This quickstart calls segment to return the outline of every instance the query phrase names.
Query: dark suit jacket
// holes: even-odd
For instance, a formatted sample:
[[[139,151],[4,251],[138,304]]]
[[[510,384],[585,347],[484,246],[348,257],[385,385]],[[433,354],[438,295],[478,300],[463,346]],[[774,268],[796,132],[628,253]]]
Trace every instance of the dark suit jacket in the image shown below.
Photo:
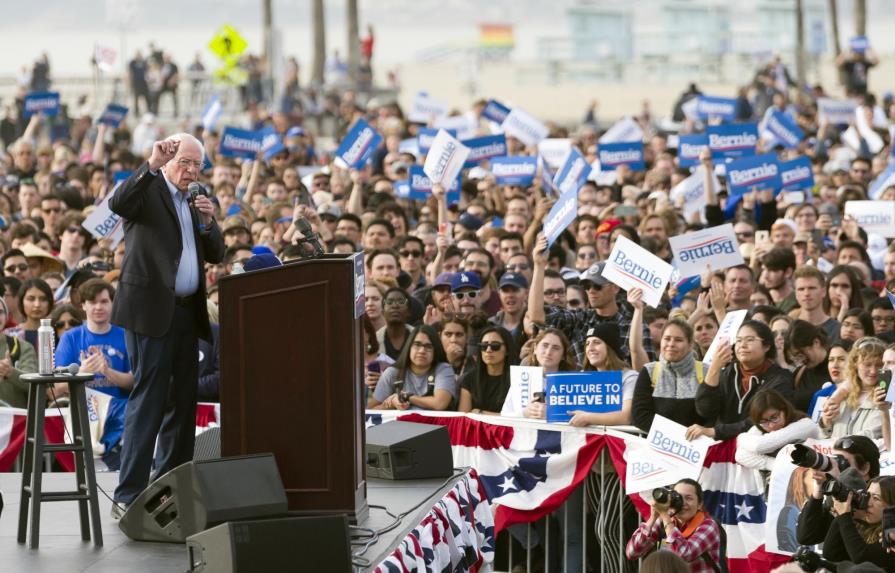
[[[144,163],[116,190],[109,203],[111,210],[124,219],[125,239],[125,252],[112,314],[112,322],[132,332],[153,337],[163,337],[171,327],[175,308],[175,279],[182,248],[181,230],[171,195],[162,175],[153,176],[149,171],[148,163]],[[218,263],[222,260],[225,248],[220,228],[214,221],[206,232],[200,232],[194,215],[193,226],[198,257],[199,285],[197,294],[202,302],[194,305],[199,336],[206,340],[212,340],[205,299],[205,284],[204,261]]]

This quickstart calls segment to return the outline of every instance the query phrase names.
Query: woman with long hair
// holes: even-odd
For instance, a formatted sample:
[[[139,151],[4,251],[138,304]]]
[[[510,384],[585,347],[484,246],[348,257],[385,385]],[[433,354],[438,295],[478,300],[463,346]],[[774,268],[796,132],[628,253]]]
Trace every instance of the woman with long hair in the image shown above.
[[[457,398],[456,376],[446,358],[444,350],[437,332],[431,326],[421,325],[412,329],[396,363],[382,374],[368,403],[369,407],[376,409],[392,409],[405,410],[409,408],[432,410],[447,410]]]
[[[844,340],[840,340],[833,343],[830,348],[828,355],[827,365],[828,369],[828,381],[813,396],[807,413],[812,420],[819,421],[820,417],[820,412],[829,397],[832,396],[843,383],[845,379],[848,355],[853,345],[851,341]]]
[[[86,319],[83,310],[69,303],[64,303],[54,307],[53,311],[50,314],[51,324],[53,325],[56,338],[57,345],[63,334],[71,329],[81,325]]]
[[[879,476],[870,481],[867,490],[869,498],[866,510],[857,511],[851,506],[854,493],[850,493],[845,501],[833,500],[833,513],[837,516],[830,531],[837,530],[843,543],[824,543],[824,558],[831,561],[841,561],[848,560],[854,563],[872,563],[886,571],[895,571],[895,554],[887,553],[880,543],[882,531],[882,517],[884,509],[895,505],[895,476]]]
[[[788,398],[793,396],[793,379],[791,373],[777,365],[774,361],[776,350],[771,330],[766,324],[753,320],[746,320],[738,328],[733,347],[726,341],[721,342],[706,375],[705,383],[700,385],[696,394],[696,411],[705,418],[715,420],[714,426],[707,428],[697,425],[690,426],[686,435],[690,439],[703,434],[719,440],[725,440],[736,436],[751,426],[747,413],[752,400],[762,391],[775,390]]]
[[[622,409],[616,412],[604,413],[593,413],[576,410],[572,412],[573,416],[569,422],[572,426],[604,425],[627,425],[631,423],[631,414],[633,395],[638,373],[620,358],[621,350],[621,340],[617,326],[607,323],[601,323],[588,330],[585,341],[585,360],[583,371],[620,371],[622,375]]]
[[[26,319],[15,327],[5,330],[6,334],[15,336],[28,342],[37,349],[37,330],[40,325],[40,320],[49,317],[54,307],[54,296],[48,284],[41,279],[29,279],[23,282],[18,292],[17,301],[19,310]]]
[[[500,415],[510,387],[510,368],[515,362],[516,353],[511,334],[503,327],[492,325],[482,330],[479,335],[479,357],[474,366],[470,367],[460,379],[460,395],[458,411],[494,415]]]
[[[800,547],[796,535],[798,517],[802,508],[811,496],[810,489],[812,482],[812,472],[811,468],[797,467],[792,472],[787,488],[784,504],[778,516],[776,526],[776,532],[779,550],[791,552],[795,552]]]
[[[852,308],[863,308],[864,304],[861,296],[862,282],[854,268],[847,265],[836,265],[827,275],[827,295],[825,303],[828,307],[828,314],[842,323],[847,311]]]
[[[794,320],[785,314],[772,317],[768,322],[768,324],[774,334],[775,346],[777,350],[777,364],[788,370],[793,371],[796,367],[791,359],[788,343],[789,333]]]
[[[851,435],[863,435],[873,439],[882,437],[884,424],[889,425],[889,410],[892,405],[883,401],[887,390],[879,387],[880,376],[882,369],[882,357],[886,346],[881,340],[874,337],[865,337],[856,341],[848,357],[844,387],[839,389],[830,399],[829,409],[825,407],[820,424],[826,436],[836,439]]]
[[[529,360],[529,366],[541,366],[546,374],[553,372],[563,372],[576,370],[576,363],[573,350],[567,337],[561,330],[554,328],[545,328],[535,337],[532,344],[533,350]],[[542,419],[546,418],[546,407],[543,402],[531,400],[523,412],[523,417]]]
[[[646,364],[639,373],[632,402],[632,416],[634,424],[644,432],[648,432],[657,413],[682,425],[704,424],[708,422],[696,411],[695,399],[698,386],[702,384],[705,378],[705,370],[703,364],[695,359],[693,349],[693,330],[688,323],[680,319],[671,319],[664,326],[660,343],[660,360]]]
[[[817,438],[821,435],[818,426],[803,412],[796,410],[788,400],[776,390],[767,389],[759,392],[754,398],[749,408],[749,419],[754,426],[737,437],[736,461],[746,467],[770,473],[773,468],[777,452],[786,445],[802,442],[810,438]]]

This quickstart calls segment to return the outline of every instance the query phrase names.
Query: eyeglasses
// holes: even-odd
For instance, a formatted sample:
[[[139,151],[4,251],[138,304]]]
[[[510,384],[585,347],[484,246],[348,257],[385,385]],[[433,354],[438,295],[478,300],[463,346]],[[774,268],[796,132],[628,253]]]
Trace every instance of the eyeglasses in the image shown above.
[[[885,324],[890,323],[895,323],[895,316],[882,316],[877,315],[877,316],[871,316],[872,322]]]
[[[472,300],[478,297],[479,293],[479,290],[470,290],[472,291],[457,292],[453,293],[454,298],[461,302],[465,298]]]
[[[493,352],[497,352],[502,349],[504,345],[502,342],[498,342],[494,341],[495,342],[483,342],[478,345],[480,350],[480,351],[484,352],[488,351]]]
[[[82,325],[82,321],[77,319],[71,319],[67,321],[59,321],[54,324],[54,328],[58,330],[68,327],[69,328],[74,328]]]
[[[384,301],[385,306],[402,306],[406,305],[408,301],[406,298],[398,299],[395,298],[391,299],[386,298]]]
[[[434,348],[433,344],[418,341],[414,341],[411,345],[412,348],[416,350],[428,351],[432,351]]]
[[[422,254],[422,251],[416,250],[401,250],[399,253],[401,257],[406,258],[421,258]]]
[[[577,255],[578,258],[587,260],[594,259],[597,257],[596,253],[592,252],[579,252]]]
[[[765,426],[773,424],[777,424],[781,421],[782,415],[781,411],[777,413],[770,417],[771,418],[763,419],[759,420],[759,426]]]
[[[17,270],[21,272],[25,271],[29,269],[29,265],[26,263],[21,263],[17,264],[12,264],[5,267],[4,270],[9,273],[13,273]]]
[[[750,345],[760,341],[761,339],[757,337],[753,336],[748,336],[741,338],[736,338],[735,344],[743,344]]]
[[[565,294],[565,289],[549,289],[544,291],[544,296],[547,297],[555,297],[560,296]]]
[[[178,159],[177,163],[182,169],[194,168],[198,170],[202,168],[202,162],[197,161],[193,161],[183,158],[179,160]]]

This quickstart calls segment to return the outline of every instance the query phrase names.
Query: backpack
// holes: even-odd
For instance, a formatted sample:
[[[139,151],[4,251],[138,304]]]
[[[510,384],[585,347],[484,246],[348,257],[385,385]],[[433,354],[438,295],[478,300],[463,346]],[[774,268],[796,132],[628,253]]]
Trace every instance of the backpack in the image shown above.
[[[719,529],[719,555],[720,563],[716,563],[708,552],[704,552],[699,557],[704,560],[712,568],[715,573],[729,573],[726,555],[727,541],[726,532],[723,525],[716,521],[716,523]]]

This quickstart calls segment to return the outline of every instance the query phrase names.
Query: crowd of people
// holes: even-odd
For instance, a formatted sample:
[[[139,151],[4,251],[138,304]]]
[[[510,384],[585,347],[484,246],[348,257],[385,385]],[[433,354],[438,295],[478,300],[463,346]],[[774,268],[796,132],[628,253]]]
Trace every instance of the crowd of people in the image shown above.
[[[220,262],[205,264],[204,279],[213,337],[200,343],[199,399],[217,400],[217,280],[252,267],[252,260],[273,256],[286,263],[310,255],[298,223],[306,220],[329,253],[366,253],[364,335],[368,409],[444,410],[545,419],[545,404],[535,399],[516,412],[508,399],[512,365],[540,366],[546,373],[589,370],[622,372],[623,408],[607,415],[575,411],[569,424],[634,426],[648,432],[656,413],[688,427],[688,438],[738,439],[737,462],[767,478],[779,449],[811,438],[829,438],[870,493],[870,505],[855,511],[846,501],[822,506],[824,474],[815,474],[811,498],[798,521],[796,545],[824,542],[824,555],[833,560],[869,561],[891,571],[895,561],[880,545],[882,507],[895,505],[895,478],[879,476],[880,453],[888,450],[891,407],[881,382],[895,369],[895,234],[869,234],[844,212],[848,200],[868,200],[870,187],[892,161],[891,130],[874,128],[885,144],[876,154],[841,137],[847,125],[830,125],[819,118],[816,99],[823,89],[799,90],[779,81],[779,62],[760,72],[754,85],[740,94],[749,104],[740,120],[759,120],[771,105],[794,118],[806,134],[797,149],[766,148],[784,158],[808,156],[816,183],[804,202],[786,204],[786,194],[748,192],[731,216],[726,214],[728,189],[706,184],[706,207],[689,220],[668,194],[692,172],[679,166],[673,138],[702,128],[688,118],[672,133],[639,116],[647,168],[639,172],[620,166],[611,182],[587,180],[579,187],[577,217],[549,248],[541,227],[555,200],[537,177],[532,185],[498,185],[487,164],[465,171],[458,198],[435,184],[427,201],[399,197],[395,188],[425,156],[403,144],[426,125],[409,122],[399,104],[374,101],[364,107],[349,89],[337,104],[345,128],[364,117],[385,139],[362,169],[340,168],[294,115],[249,109],[247,120],[253,127],[272,126],[285,145],[268,159],[240,160],[220,154],[220,131],[193,126],[207,162],[178,160],[209,188],[226,249]],[[111,319],[128,242],[95,237],[82,224],[129,172],[138,172],[165,134],[158,128],[140,135],[127,121],[115,130],[85,117],[70,121],[63,138],[48,119],[37,115],[19,126],[0,159],[3,336],[0,345],[0,402],[24,408],[27,393],[18,376],[36,370],[34,344],[41,319],[50,318],[57,335],[57,364],[75,363],[98,376],[92,387],[113,397],[103,439],[107,464],[116,468],[129,392],[134,383],[124,330]],[[672,283],[657,307],[646,305],[639,289],[625,291],[603,275],[607,257],[621,236],[672,262],[669,237],[731,221],[746,264],[703,272],[699,287],[683,293]],[[702,508],[702,490],[697,482],[683,481],[674,486],[684,503],[676,515],[659,505],[629,541],[626,554],[634,560],[662,543],[697,571],[712,571],[720,559],[718,525]],[[549,125],[551,137],[568,138],[593,163],[601,130],[589,121],[577,126]],[[879,114],[895,126],[895,101],[867,92],[867,82],[848,84],[859,113]],[[720,343],[710,366],[701,362],[727,312],[749,311],[736,333]],[[146,92],[131,61],[134,107],[153,107],[167,91],[176,97],[176,81]],[[462,112],[474,132],[488,134],[493,127],[483,115],[485,100]],[[166,55],[153,53],[148,61],[170,79],[178,74]],[[508,156],[536,155],[537,150],[507,135]],[[47,401],[65,400],[65,386],[52,389]],[[716,168],[709,152],[699,162],[708,174]],[[895,183],[877,198],[895,200]]]

